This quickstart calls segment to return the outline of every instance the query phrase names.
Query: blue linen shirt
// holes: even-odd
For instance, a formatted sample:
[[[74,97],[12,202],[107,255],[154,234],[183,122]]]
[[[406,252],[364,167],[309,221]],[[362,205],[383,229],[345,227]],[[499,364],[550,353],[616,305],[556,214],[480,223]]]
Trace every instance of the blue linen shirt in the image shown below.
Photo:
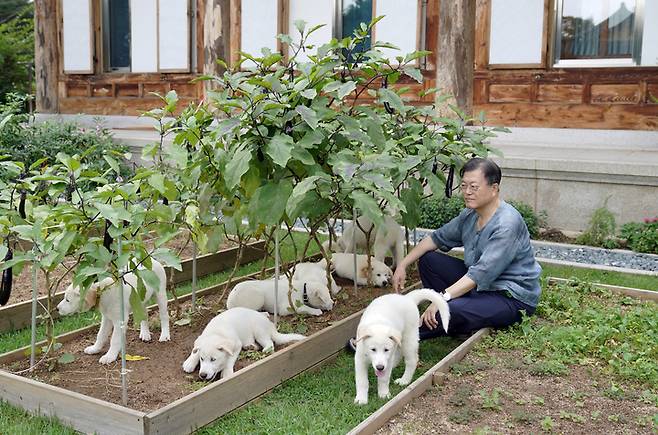
[[[446,252],[455,247],[464,246],[464,262],[468,270],[466,274],[477,284],[476,291],[509,291],[514,298],[533,307],[537,306],[541,292],[539,280],[541,269],[534,256],[527,227],[519,212],[512,206],[500,199],[500,204],[492,217],[481,230],[477,230],[478,214],[472,209],[465,209],[455,218],[431,234],[432,239],[438,248]]]

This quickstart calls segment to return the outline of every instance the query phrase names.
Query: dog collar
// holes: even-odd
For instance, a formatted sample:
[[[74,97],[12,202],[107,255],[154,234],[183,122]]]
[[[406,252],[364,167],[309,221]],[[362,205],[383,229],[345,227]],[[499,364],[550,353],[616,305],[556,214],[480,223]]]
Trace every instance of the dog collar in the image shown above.
[[[310,301],[308,297],[307,290],[307,285],[308,284],[304,283],[303,290],[303,301],[304,305],[310,306]]]

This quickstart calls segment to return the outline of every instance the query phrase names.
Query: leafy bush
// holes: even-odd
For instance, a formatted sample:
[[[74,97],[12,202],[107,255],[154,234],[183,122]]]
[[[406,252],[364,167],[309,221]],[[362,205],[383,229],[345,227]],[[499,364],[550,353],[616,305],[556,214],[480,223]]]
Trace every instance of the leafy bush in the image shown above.
[[[515,208],[521,215],[528,229],[531,238],[536,238],[539,234],[539,228],[542,224],[545,219],[542,213],[539,214],[535,213],[534,209],[528,204],[524,202],[520,201],[515,201],[511,200],[507,202]]]
[[[421,203],[421,220],[420,227],[430,229],[438,228],[444,225],[457,216],[465,207],[463,197],[459,196],[438,200],[434,199],[427,199]],[[531,206],[521,201],[509,201],[507,202],[517,209],[523,218],[529,231],[531,238],[535,238],[539,233],[539,228],[545,218],[542,214],[535,213]]]
[[[39,124],[28,124],[24,122],[24,115],[10,112],[18,110],[17,105],[5,107],[5,115],[0,122],[0,155],[10,156],[12,160],[22,162],[28,167],[40,159],[47,158],[50,163],[54,162],[58,153],[64,153],[68,155],[87,154],[91,169],[103,172],[114,162],[111,156],[118,158],[122,175],[129,176],[134,171],[121,159],[127,150],[127,146],[114,143],[109,130],[98,126],[94,129],[86,129],[69,122],[50,121]]]
[[[33,6],[28,4],[23,6],[15,5],[14,18],[4,22],[0,21],[0,78],[0,103],[5,99],[6,94],[16,91],[26,93],[31,93],[32,87],[30,70],[34,61],[34,27],[31,15]],[[11,11],[3,11],[8,13]]]
[[[611,211],[607,209],[607,198],[604,205],[594,211],[589,223],[588,229],[576,239],[577,243],[608,248],[615,248],[619,246],[614,239],[616,227],[616,223],[615,218]]]
[[[643,223],[632,222],[623,225],[621,229],[621,237],[626,239],[628,247],[634,251],[649,253],[658,254],[658,217],[654,218],[646,218]]]
[[[435,229],[444,225],[457,216],[458,216],[465,206],[463,197],[459,196],[455,196],[439,200],[431,198],[421,202],[420,213],[421,217],[419,226],[422,228],[431,229]]]

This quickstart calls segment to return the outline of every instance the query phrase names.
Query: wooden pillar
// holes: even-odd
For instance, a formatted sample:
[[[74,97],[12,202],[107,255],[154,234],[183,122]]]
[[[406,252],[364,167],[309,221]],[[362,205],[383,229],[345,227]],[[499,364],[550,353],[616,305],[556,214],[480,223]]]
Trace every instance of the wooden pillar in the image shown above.
[[[203,51],[203,74],[216,75],[221,73],[224,69],[217,62],[218,58],[228,62],[229,53],[230,15],[230,0],[205,0],[205,7],[203,33],[204,48]],[[211,86],[210,82],[207,82],[206,89]]]
[[[59,66],[57,21],[57,1],[49,0],[34,0],[35,16],[35,69],[36,91],[36,108],[37,112],[52,113],[58,112],[58,82]]]
[[[475,9],[475,0],[446,0],[440,1],[439,10],[438,42],[437,55],[437,87],[455,97],[447,102],[458,106],[469,115],[473,108],[474,53]],[[437,108],[442,115],[449,115],[449,109],[445,106]]]

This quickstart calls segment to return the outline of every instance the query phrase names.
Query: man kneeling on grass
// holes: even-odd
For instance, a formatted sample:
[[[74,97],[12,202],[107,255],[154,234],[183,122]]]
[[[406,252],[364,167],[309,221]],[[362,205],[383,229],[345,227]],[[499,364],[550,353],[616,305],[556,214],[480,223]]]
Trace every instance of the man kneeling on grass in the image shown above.
[[[449,304],[451,315],[448,336],[470,334],[484,327],[502,328],[521,321],[523,310],[528,316],[533,314],[539,301],[541,290],[539,279],[541,268],[535,259],[528,230],[523,219],[516,209],[499,198],[501,171],[497,164],[488,159],[474,158],[466,163],[461,172],[462,180],[461,187],[466,207],[459,215],[424,239],[402,260],[393,277],[394,291],[400,291],[404,286],[407,266],[419,259],[418,267],[423,286],[441,292]],[[435,305],[430,305],[421,316],[422,322],[420,333],[421,340],[446,334],[441,326],[441,320]],[[457,246],[464,246],[464,260],[439,253],[437,249],[446,252]]]

